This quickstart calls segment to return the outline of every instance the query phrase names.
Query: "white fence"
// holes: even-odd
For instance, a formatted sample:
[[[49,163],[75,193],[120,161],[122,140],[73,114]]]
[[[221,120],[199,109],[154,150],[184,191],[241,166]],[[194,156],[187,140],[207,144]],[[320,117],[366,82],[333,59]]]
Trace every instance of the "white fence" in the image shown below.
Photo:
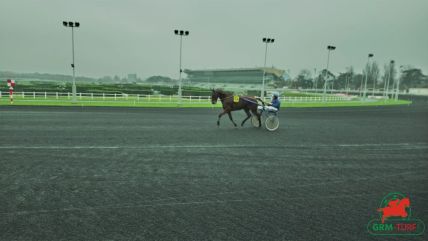
[[[90,102],[101,101],[105,102],[118,101],[149,102],[170,103],[177,103],[178,99],[178,95],[143,95],[137,94],[113,93],[77,93],[77,98],[79,101]],[[72,100],[72,93],[68,92],[14,92],[13,96],[15,100],[39,100],[37,101],[48,100],[52,101],[59,100]],[[299,96],[293,97],[281,96],[280,101],[295,103],[312,102],[319,102],[323,101],[323,96]],[[211,103],[211,96],[182,96],[182,102],[199,103]],[[331,102],[344,101],[348,101],[352,99],[342,96],[332,96],[330,95],[326,97],[325,101]],[[2,93],[0,90],[0,98],[4,97],[9,98],[9,93]],[[265,97],[265,101],[270,101],[271,98]]]

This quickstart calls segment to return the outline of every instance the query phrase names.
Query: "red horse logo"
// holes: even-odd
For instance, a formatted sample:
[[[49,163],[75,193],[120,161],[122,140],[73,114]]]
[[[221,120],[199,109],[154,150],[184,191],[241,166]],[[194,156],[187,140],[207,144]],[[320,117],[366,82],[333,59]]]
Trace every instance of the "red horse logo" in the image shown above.
[[[382,224],[386,218],[393,217],[400,217],[404,218],[408,216],[406,209],[410,206],[410,202],[409,198],[405,197],[402,199],[390,200],[386,206],[382,208],[377,209],[377,211],[382,212]]]

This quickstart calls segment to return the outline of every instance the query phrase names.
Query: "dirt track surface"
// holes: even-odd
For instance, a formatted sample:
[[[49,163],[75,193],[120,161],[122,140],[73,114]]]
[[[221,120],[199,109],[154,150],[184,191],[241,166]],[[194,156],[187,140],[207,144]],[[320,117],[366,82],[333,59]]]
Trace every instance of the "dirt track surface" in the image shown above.
[[[424,105],[394,107],[285,109],[280,112],[280,127],[276,133],[252,127],[249,121],[244,127],[234,128],[226,116],[222,120],[220,128],[215,125],[219,109],[83,108],[33,107],[0,107],[0,240],[367,240],[379,238],[368,234],[366,226],[370,220],[380,217],[376,210],[385,194],[398,191],[410,197],[413,216],[428,222],[428,107]],[[244,118],[244,113],[233,113],[237,124]],[[427,233],[411,240],[428,240]]]

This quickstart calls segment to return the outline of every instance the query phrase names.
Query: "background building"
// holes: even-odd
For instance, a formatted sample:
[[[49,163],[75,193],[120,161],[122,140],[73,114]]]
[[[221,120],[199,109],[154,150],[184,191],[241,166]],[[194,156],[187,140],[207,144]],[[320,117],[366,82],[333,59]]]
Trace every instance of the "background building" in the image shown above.
[[[284,81],[284,75],[285,71],[271,67],[273,68],[265,68],[262,67],[258,68],[248,68],[226,69],[217,69],[195,70],[185,69],[184,72],[188,75],[186,80],[187,84],[212,87],[239,88],[252,89],[260,89],[262,84],[263,74],[264,70],[266,72],[266,76],[265,80],[267,85],[271,84],[274,82],[279,82]]]

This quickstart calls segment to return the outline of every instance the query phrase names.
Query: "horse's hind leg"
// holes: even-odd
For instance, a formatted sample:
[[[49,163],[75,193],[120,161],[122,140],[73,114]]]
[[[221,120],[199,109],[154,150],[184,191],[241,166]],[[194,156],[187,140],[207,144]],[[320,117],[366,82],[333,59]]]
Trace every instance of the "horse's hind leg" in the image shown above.
[[[246,118],[242,121],[241,126],[241,128],[244,124],[251,116],[249,109],[244,109],[245,113],[246,111],[247,117],[248,118]]]
[[[237,126],[238,125],[234,122],[230,111],[228,113],[227,111],[229,118],[236,128]]]

